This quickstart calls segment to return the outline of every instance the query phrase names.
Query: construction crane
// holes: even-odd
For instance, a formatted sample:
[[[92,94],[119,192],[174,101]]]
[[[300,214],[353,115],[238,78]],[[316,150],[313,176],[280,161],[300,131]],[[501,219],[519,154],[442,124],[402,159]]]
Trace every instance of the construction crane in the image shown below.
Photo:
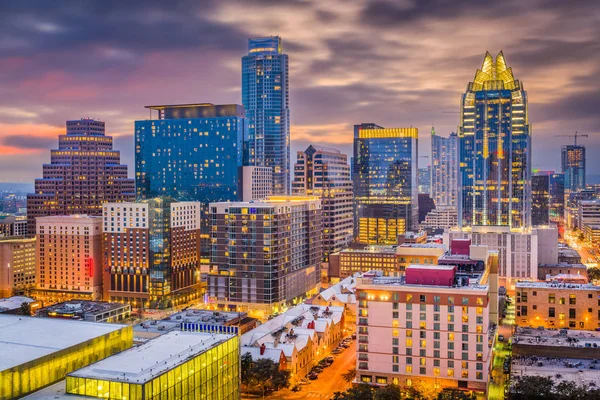
[[[554,137],[573,137],[574,139],[574,145],[577,146],[577,138],[580,137],[589,137],[589,135],[587,134],[579,134],[576,130],[575,134],[570,134],[554,135]]]

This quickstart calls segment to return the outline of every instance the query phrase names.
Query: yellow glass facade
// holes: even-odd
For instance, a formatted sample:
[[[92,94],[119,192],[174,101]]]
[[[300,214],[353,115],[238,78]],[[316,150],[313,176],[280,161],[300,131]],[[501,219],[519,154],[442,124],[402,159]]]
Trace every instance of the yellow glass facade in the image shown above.
[[[145,383],[136,384],[129,382],[113,381],[73,376],[66,376],[66,393],[99,398],[127,400],[174,399],[235,400],[240,399],[239,384],[239,337],[235,336],[230,339],[185,362]]]
[[[362,139],[383,138],[411,138],[418,139],[418,128],[382,128],[380,129],[360,129],[358,133],[358,137]]]
[[[359,218],[359,240],[361,243],[372,244],[396,244],[398,236],[406,232],[406,223],[405,219],[368,218]]]
[[[65,378],[68,373],[86,366],[129,348],[133,345],[133,331],[131,326],[125,326],[120,329],[48,355],[0,372],[0,400],[18,398]]]

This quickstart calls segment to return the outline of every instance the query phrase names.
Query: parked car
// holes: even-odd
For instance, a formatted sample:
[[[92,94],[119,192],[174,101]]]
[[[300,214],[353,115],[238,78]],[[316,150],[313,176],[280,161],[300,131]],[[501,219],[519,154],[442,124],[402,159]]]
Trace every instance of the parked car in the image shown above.
[[[318,379],[318,374],[316,373],[310,373],[308,376],[310,380],[314,380]]]
[[[323,368],[318,366],[316,366],[312,368],[311,373],[317,373],[317,374],[322,372],[323,370]]]
[[[498,335],[498,340],[501,342],[505,341],[504,340],[504,336],[502,335]]]
[[[334,357],[330,356],[326,357],[325,360],[327,360],[331,362],[335,361],[334,360]]]

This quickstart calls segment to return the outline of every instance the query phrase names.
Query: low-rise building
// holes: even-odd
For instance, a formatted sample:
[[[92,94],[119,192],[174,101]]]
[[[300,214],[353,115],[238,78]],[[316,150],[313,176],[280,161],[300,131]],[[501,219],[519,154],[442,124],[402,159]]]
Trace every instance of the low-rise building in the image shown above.
[[[567,246],[559,246],[558,251],[558,263],[561,264],[565,263],[568,264],[581,264],[581,257],[579,253],[575,250]]]
[[[131,316],[131,308],[129,304],[94,301],[78,300],[72,300],[65,302],[59,303],[39,309],[36,313],[36,317],[53,318],[57,318],[88,321],[95,322],[106,322],[111,323],[123,321]]]
[[[36,238],[14,238],[10,239],[0,239],[0,297],[9,297],[15,295],[28,294],[31,290],[35,288],[36,280]]]
[[[458,226],[458,211],[456,206],[448,205],[443,205],[437,207],[429,212],[425,217],[425,221],[421,223],[421,228],[425,230],[429,233],[443,233],[444,230],[450,229]]]
[[[357,273],[353,276],[346,278],[324,290],[304,303],[320,306],[329,306],[344,307],[346,311],[345,318],[347,323],[352,324],[356,322],[356,313],[357,305],[355,292],[356,288],[356,279],[361,275]]]
[[[419,231],[415,232],[410,231],[398,236],[398,245],[405,244],[420,244],[427,243],[427,232],[423,231]]]
[[[66,378],[66,394],[115,399],[179,399],[184,398],[197,399],[201,398],[212,399],[235,400],[240,399],[239,376],[240,366],[239,337],[234,335],[182,332],[172,332],[88,366],[69,373]]]
[[[566,328],[584,330],[595,330],[600,327],[600,287],[592,284],[584,284],[556,281],[547,282],[517,282],[516,287],[516,311],[515,321],[518,326],[553,328]]]
[[[587,267],[582,264],[559,263],[555,264],[540,264],[538,267],[538,274],[537,279],[542,281],[546,281],[551,279],[552,277],[563,274],[574,275],[578,275],[585,278],[586,280],[589,278],[587,272]]]
[[[403,244],[398,246],[396,250],[397,262],[397,269],[403,272],[407,266],[414,264],[434,265],[438,265],[438,258],[442,256],[445,252],[445,248],[443,244],[429,243],[420,243],[418,244]],[[375,267],[372,269],[380,269]]]
[[[132,346],[132,327],[126,325],[106,324],[28,317],[0,314],[0,388],[0,399],[18,398],[61,380],[72,371],[103,359]]]
[[[597,248],[600,244],[600,224],[585,224],[582,229],[584,233],[586,239],[589,244]]]
[[[41,303],[30,298],[22,296],[12,296],[14,297],[0,299],[0,313],[13,314],[23,314],[23,304],[27,304],[27,309],[28,307],[30,313],[34,311],[39,307]]]
[[[480,393],[486,393],[488,384],[495,324],[491,323],[490,313],[493,308],[491,291],[497,290],[497,262],[480,271],[473,271],[460,265],[410,265],[402,277],[386,277],[379,274],[366,274],[359,278],[357,286],[358,308],[358,338],[357,381],[379,385],[392,384],[415,387],[431,395],[447,387],[456,387]]]

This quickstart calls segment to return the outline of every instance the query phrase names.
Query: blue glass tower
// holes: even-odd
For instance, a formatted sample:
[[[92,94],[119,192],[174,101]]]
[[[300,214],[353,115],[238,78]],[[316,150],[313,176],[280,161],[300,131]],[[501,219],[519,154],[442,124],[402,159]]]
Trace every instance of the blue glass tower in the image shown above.
[[[468,84],[466,93],[462,96],[461,111],[461,125],[459,129],[459,226],[466,227],[476,225],[508,226],[512,229],[529,228],[531,224],[531,130],[528,120],[527,95],[521,82],[515,79],[511,69],[507,65],[501,51],[494,61],[490,54],[486,53],[481,69],[477,70],[474,80]]]
[[[151,110],[158,110],[158,119],[135,121],[135,132],[136,192],[139,200],[163,196],[168,196],[180,201],[199,201],[203,203],[203,211],[202,226],[205,234],[207,227],[207,203],[212,202],[237,200],[238,169],[242,164],[242,146],[247,127],[243,106],[237,105],[215,105],[206,103],[197,104],[146,106]]]
[[[244,145],[244,165],[266,166],[273,168],[273,194],[289,195],[290,185],[290,147],[288,61],[288,56],[282,52],[282,44],[280,36],[249,39],[248,54],[242,58],[242,101],[249,124],[249,130]]]

